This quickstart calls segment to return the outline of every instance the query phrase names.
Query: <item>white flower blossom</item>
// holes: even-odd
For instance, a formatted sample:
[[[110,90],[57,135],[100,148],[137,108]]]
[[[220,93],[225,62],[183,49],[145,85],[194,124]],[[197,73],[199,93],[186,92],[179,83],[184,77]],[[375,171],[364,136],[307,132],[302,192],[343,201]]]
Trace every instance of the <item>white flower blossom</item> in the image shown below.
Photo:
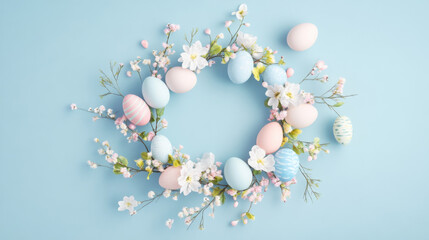
[[[193,71],[198,70],[200,70],[207,66],[208,66],[208,61],[203,57],[202,56],[207,54],[209,50],[207,47],[203,47],[200,41],[197,41],[189,47],[188,45],[183,45],[183,49],[184,51],[185,52],[181,53],[181,56],[178,61],[183,63],[182,64],[183,69],[184,68],[188,68]]]
[[[194,168],[195,164],[191,161],[187,161],[183,166],[182,164],[181,174],[179,178],[178,177],[178,182],[181,187],[180,189],[180,193],[182,193],[186,196],[187,195],[193,191],[198,192],[201,185],[199,182],[200,176],[201,176],[201,172],[199,170]]]
[[[238,32],[236,43],[241,47],[243,47],[246,49],[251,49],[254,44],[256,44],[257,38],[257,37],[250,34],[244,33],[240,31],[241,32]]]
[[[170,230],[172,227],[173,222],[174,224],[174,219],[169,219],[166,221],[166,225]]]
[[[275,163],[274,156],[270,154],[270,155],[266,156],[266,151],[259,147],[260,146],[254,145],[249,153],[250,157],[248,160],[248,164],[253,168],[258,171],[261,170],[267,172],[271,172],[275,170],[274,165]]]
[[[119,207],[118,206],[118,211],[123,211],[127,210],[129,211],[131,215],[135,214],[134,208],[138,206],[139,204],[139,202],[134,199],[134,196],[129,196],[131,197],[124,196],[123,199],[123,201],[119,201],[118,203]]]
[[[247,5],[245,4],[241,4],[239,7],[238,11],[234,12],[232,12],[232,15],[235,15],[237,19],[241,20],[246,16],[248,12]]]
[[[135,61],[130,61],[130,64],[133,71],[135,71],[140,72],[141,70],[140,65],[139,67],[139,63],[142,61],[140,60],[133,60]]]
[[[270,98],[269,99],[267,104],[273,108],[271,109],[277,109],[280,102],[283,107],[287,107],[287,103],[284,92],[285,90],[283,86],[284,85],[275,85],[273,86],[268,86],[265,95]]]

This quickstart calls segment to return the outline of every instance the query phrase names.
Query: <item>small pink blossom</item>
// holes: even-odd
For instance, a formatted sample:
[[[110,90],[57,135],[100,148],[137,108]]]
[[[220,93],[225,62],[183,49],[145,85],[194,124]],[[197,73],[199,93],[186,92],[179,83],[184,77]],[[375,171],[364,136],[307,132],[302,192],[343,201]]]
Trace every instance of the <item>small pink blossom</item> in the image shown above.
[[[161,124],[163,128],[167,128],[168,126],[168,121],[166,119],[162,119],[161,122]]]
[[[170,32],[170,29],[166,28],[165,30],[164,28],[164,33],[167,34]]]
[[[286,70],[287,78],[288,78],[292,77],[294,74],[294,69],[293,68],[289,68]]]
[[[233,45],[232,43],[231,49],[232,51],[237,52],[239,50],[238,46],[234,43]]]
[[[225,21],[225,27],[228,28],[231,26],[232,22],[233,21],[228,20],[230,21]]]
[[[148,41],[146,40],[142,40],[141,43],[141,44],[146,50],[148,47]]]
[[[230,58],[233,59],[237,56],[236,55],[235,53],[231,53]]]
[[[138,133],[134,132],[131,136],[131,140],[135,142],[137,141],[139,136]]]
[[[208,63],[209,68],[210,67],[214,64],[215,64],[215,61],[213,60],[209,60]]]
[[[94,116],[93,118],[92,116],[92,119],[94,122],[98,120],[100,118],[98,116]]]
[[[326,70],[328,66],[324,64],[326,63],[325,62],[321,60],[319,60],[316,64],[316,68],[318,68],[320,72],[321,71]]]
[[[244,219],[243,222],[243,224],[247,224],[248,223],[248,219]]]
[[[174,224],[174,219],[169,219],[166,221],[166,225],[170,230],[172,227],[173,222]]]
[[[122,174],[124,178],[130,178],[131,176],[131,175],[127,168],[126,167],[122,167],[120,170],[120,171]]]
[[[266,82],[262,82],[262,86],[265,88],[269,87],[268,86],[268,83]]]
[[[233,205],[235,209],[237,206],[238,208],[238,203],[239,205],[238,201],[235,201]]]
[[[163,48],[167,48],[168,46],[168,44],[164,42],[163,41],[162,46]]]
[[[70,105],[71,110],[77,110],[78,109],[76,103],[75,105],[74,103]]]
[[[244,23],[244,26],[249,27],[250,27],[251,24],[249,23]]]
[[[131,122],[128,126],[129,129],[134,130],[136,129],[136,126],[132,123]]]
[[[132,72],[131,71],[127,71],[126,74],[129,78],[130,77],[132,76]]]
[[[235,221],[231,221],[231,225],[234,226],[236,226],[237,225],[239,221],[237,220],[233,220]]]
[[[148,133],[147,139],[148,141],[152,141],[153,137],[154,139],[155,133],[152,131]]]
[[[211,31],[208,27],[207,29],[205,29],[204,33],[207,35],[211,35]]]
[[[126,117],[124,116],[122,116],[118,118],[115,120],[115,125],[119,125],[118,126],[122,124],[126,119]]]

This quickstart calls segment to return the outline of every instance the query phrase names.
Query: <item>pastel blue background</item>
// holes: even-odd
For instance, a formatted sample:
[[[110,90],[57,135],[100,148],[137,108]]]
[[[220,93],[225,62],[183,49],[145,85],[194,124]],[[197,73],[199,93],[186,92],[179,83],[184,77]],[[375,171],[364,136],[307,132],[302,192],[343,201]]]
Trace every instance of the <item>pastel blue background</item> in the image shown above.
[[[333,81],[342,76],[347,78],[346,93],[360,93],[340,109],[341,113],[350,117],[354,124],[354,139],[348,147],[335,144],[331,128],[336,115],[320,105],[318,122],[306,130],[304,136],[309,139],[316,135],[331,143],[329,155],[323,155],[316,161],[304,164],[314,169],[313,174],[323,180],[321,186],[322,198],[314,203],[306,203],[301,199],[305,183],[300,176],[287,204],[280,202],[278,191],[269,191],[263,201],[253,209],[257,219],[248,226],[229,227],[229,221],[238,217],[238,212],[246,209],[245,203],[234,210],[230,201],[223,207],[218,209],[214,220],[206,218],[206,231],[198,231],[196,225],[187,231],[185,225],[175,217],[181,207],[198,205],[202,196],[176,202],[164,199],[133,217],[123,212],[117,212],[117,201],[125,195],[134,195],[139,199],[144,199],[149,190],[158,188],[155,179],[148,183],[142,175],[130,181],[103,169],[93,170],[86,166],[86,160],[102,161],[93,138],[109,139],[114,149],[134,160],[143,148],[138,144],[128,144],[109,121],[91,122],[89,114],[70,111],[68,105],[73,102],[83,107],[104,105],[120,109],[120,99],[111,96],[102,101],[97,96],[104,91],[98,84],[99,69],[107,70],[110,61],[127,62],[137,56],[148,57],[151,51],[143,49],[138,42],[148,39],[150,48],[159,48],[164,38],[162,30],[166,23],[178,23],[183,27],[173,38],[179,53],[184,33],[189,33],[193,27],[210,28],[217,33],[224,30],[223,23],[242,1],[12,1],[0,2],[0,98],[1,114],[0,239],[254,239],[265,237],[284,239],[427,239],[428,231],[427,147],[428,119],[427,92],[429,85],[427,75],[429,48],[427,1],[283,1],[249,1],[249,22],[253,25],[245,31],[259,36],[259,43],[279,51],[297,72],[291,81],[299,81],[316,60],[323,59],[329,66],[327,72]],[[221,162],[231,156],[245,158],[268,114],[263,105],[264,91],[254,79],[240,86],[229,83],[224,65],[216,64],[214,68],[199,74],[196,88],[184,95],[173,94],[166,111],[169,126],[165,133],[175,146],[182,144],[193,158],[211,150]],[[303,22],[314,22],[321,32],[315,46],[306,52],[295,52],[286,47],[285,38],[290,27]],[[126,92],[141,94],[139,80],[122,75],[121,85]],[[305,84],[307,91],[322,92],[325,86]],[[176,218],[173,230],[164,227],[165,219]],[[177,66],[178,53],[172,60]]]

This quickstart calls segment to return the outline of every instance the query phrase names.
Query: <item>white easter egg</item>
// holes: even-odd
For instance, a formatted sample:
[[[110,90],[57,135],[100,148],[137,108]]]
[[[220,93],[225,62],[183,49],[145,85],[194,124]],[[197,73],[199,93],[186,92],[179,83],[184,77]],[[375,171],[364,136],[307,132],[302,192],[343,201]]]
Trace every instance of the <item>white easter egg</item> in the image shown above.
[[[166,137],[162,135],[156,135],[152,140],[151,145],[151,149],[152,157],[157,160],[162,161],[160,162],[167,163],[168,161],[168,156],[173,154],[173,149],[171,144],[167,137]]]
[[[309,49],[315,42],[318,36],[318,30],[316,26],[314,24],[310,23],[303,23],[298,25],[297,25],[290,30],[287,36],[287,42],[290,48],[296,51],[303,51]]]
[[[242,159],[235,157],[231,157],[226,161],[224,169],[224,173],[225,179],[229,186],[230,186],[234,189],[241,191],[246,189],[250,186],[253,176],[252,177],[252,172],[249,166]]]
[[[166,83],[169,89],[174,92],[177,93],[184,93],[189,91],[195,86],[197,82],[197,78],[196,74],[192,71],[191,70],[180,67],[174,67],[167,71],[165,78],[166,82]]]
[[[344,116],[339,116],[335,121],[333,127],[333,132],[336,139],[340,144],[347,144],[351,142],[353,134],[353,129],[351,121],[348,117]]]
[[[165,107],[168,103],[169,102],[170,94],[169,90],[163,81],[157,78],[151,76],[146,78],[143,82],[142,87],[142,91],[143,97],[147,104],[152,107],[157,109]]]
[[[287,111],[286,122],[288,123],[295,128],[304,128],[309,126],[314,123],[315,120],[317,119],[318,113],[317,109],[312,105],[310,104],[301,104],[297,106],[290,106]]]
[[[236,55],[234,59],[229,60],[227,69],[228,75],[231,81],[236,84],[241,84],[245,82],[250,78],[252,74],[253,64],[253,59],[251,55],[247,52],[245,51],[241,51],[234,54]]]

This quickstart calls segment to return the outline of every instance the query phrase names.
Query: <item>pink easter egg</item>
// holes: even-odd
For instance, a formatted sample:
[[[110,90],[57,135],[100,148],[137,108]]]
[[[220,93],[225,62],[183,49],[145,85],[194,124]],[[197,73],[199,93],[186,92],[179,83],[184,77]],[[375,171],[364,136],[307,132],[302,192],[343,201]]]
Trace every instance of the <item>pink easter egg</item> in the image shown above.
[[[142,39],[141,44],[144,48],[148,48],[148,41],[147,40],[143,40]]]
[[[289,78],[293,76],[294,74],[294,69],[292,68],[288,68],[286,71],[287,78]]]
[[[175,167],[171,166],[167,168],[161,173],[161,174],[159,178],[159,185],[165,189],[174,190],[180,189],[181,187],[178,182],[178,178],[180,177],[181,173],[181,167]]]
[[[195,85],[197,81],[197,78],[195,73],[188,69],[187,69],[180,67],[173,67],[167,72],[165,77],[168,88],[172,91],[176,93],[184,93],[190,91]]]
[[[309,49],[315,42],[318,36],[318,30],[316,26],[314,24],[310,23],[304,23],[297,25],[290,30],[287,36],[287,43],[291,49],[295,50],[296,51],[303,51]]]
[[[289,107],[287,111],[286,122],[290,124],[292,127],[297,128],[304,128],[309,126],[314,123],[317,118],[318,114],[317,110],[313,105],[309,104],[302,104],[295,107]]]
[[[150,110],[146,103],[145,104],[144,100],[137,96],[132,94],[129,94],[124,97],[123,102],[122,104],[125,117],[134,124],[140,126],[145,125],[149,122],[151,114]]]
[[[283,139],[283,131],[281,125],[277,122],[271,122],[267,124],[259,131],[259,132],[257,136],[256,144],[261,148],[265,150],[266,154],[270,154],[276,152],[281,146]]]

